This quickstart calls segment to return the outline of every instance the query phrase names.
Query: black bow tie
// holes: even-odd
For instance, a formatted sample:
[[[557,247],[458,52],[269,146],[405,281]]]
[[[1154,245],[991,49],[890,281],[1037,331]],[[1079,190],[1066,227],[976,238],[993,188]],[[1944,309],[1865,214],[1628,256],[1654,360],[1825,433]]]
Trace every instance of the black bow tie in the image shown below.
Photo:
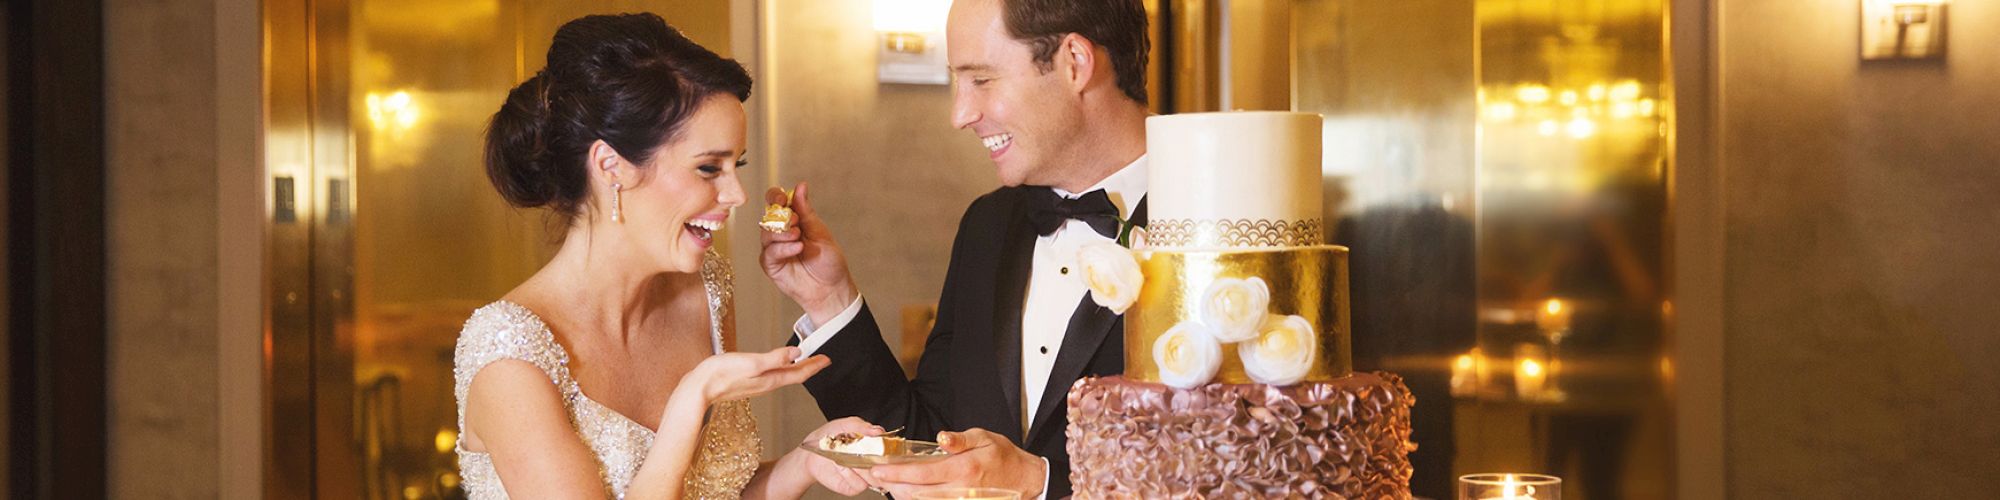
[[[1108,238],[1116,238],[1119,229],[1118,208],[1112,203],[1104,189],[1091,191],[1073,199],[1063,197],[1051,190],[1040,190],[1030,213],[1030,221],[1038,234],[1045,236],[1052,234],[1071,219],[1084,221],[1096,232]]]

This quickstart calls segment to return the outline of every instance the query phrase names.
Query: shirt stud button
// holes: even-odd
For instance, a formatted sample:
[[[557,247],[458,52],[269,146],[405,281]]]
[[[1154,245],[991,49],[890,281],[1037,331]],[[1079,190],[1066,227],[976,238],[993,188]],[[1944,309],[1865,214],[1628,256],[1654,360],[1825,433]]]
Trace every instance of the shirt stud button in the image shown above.
[[[1041,354],[1047,354],[1049,349],[1045,346],[1041,346],[1039,349]]]
[[[1059,272],[1064,275],[1067,275],[1069,272],[1069,268],[1066,266],[1060,268]]]

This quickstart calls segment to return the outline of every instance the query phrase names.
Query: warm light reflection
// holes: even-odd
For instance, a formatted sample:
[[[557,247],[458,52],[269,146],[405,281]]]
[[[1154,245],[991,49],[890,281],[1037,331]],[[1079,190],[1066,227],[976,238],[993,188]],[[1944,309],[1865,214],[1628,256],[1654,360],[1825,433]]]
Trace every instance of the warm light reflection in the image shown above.
[[[1469,352],[1458,356],[1452,361],[1451,374],[1449,382],[1451,393],[1456,396],[1470,396],[1476,393],[1480,384],[1479,375],[1479,363],[1480,352],[1478,348],[1474,348]]]
[[[1641,90],[1639,83],[1635,80],[1624,80],[1612,87],[1610,91],[1610,98],[1615,101],[1630,101],[1635,100],[1640,97]]]
[[[1596,123],[1586,118],[1574,118],[1565,127],[1565,131],[1573,138],[1586,138],[1596,133],[1597,128]]]
[[[1536,359],[1519,359],[1515,372],[1515,382],[1516,394],[1519,399],[1529,401],[1534,401],[1543,399],[1547,376],[1545,366]]]
[[[419,109],[408,91],[396,91],[385,96],[374,92],[368,93],[365,98],[366,110],[372,125],[378,130],[407,131],[416,125],[420,115]]]
[[[454,450],[457,442],[457,434],[453,429],[445,428],[438,431],[434,439],[434,446],[439,453],[449,453]]]
[[[1538,85],[1525,85],[1517,90],[1517,96],[1520,101],[1532,104],[1537,104],[1548,101],[1550,94],[1548,87]]]

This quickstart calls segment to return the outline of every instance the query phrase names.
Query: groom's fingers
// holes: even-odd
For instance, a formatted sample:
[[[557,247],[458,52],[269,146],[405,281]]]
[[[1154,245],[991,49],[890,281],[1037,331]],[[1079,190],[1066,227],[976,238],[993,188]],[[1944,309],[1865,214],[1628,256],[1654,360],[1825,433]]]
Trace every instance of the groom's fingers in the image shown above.
[[[764,254],[764,258],[771,261],[785,261],[797,256],[803,252],[804,248],[804,244],[797,241],[775,241],[767,244],[766,249]]]
[[[942,484],[969,476],[965,466],[959,462],[970,457],[953,457],[934,462],[919,464],[881,465],[870,469],[876,479],[881,482],[911,485],[931,485]]]
[[[975,428],[962,432],[939,432],[938,441],[940,448],[949,453],[955,454],[987,446],[993,443],[996,435],[982,429]]]
[[[840,468],[838,472],[840,483],[835,491],[839,494],[845,496],[854,496],[867,489],[870,485],[857,473],[850,469],[844,468]]]
[[[800,232],[796,223],[788,226],[785,230],[777,232],[767,231],[759,231],[761,243],[767,246],[775,242],[785,242],[798,241],[800,238]]]
[[[798,225],[803,226],[808,220],[818,222],[818,217],[816,211],[812,206],[809,196],[809,188],[808,184],[804,182],[800,182],[795,189],[791,207],[798,216]]]

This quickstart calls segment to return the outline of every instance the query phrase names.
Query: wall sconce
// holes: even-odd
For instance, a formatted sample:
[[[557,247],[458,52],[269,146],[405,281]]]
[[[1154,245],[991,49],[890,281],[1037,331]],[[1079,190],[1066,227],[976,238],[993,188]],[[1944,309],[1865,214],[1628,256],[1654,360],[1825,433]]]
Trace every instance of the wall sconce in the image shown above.
[[[1863,60],[1921,59],[1943,58],[1946,47],[1946,0],[1862,0],[1861,51]]]
[[[952,0],[873,0],[873,26],[879,37],[878,58],[878,80],[882,83],[923,84],[948,84],[950,75],[945,54],[945,20]]]

